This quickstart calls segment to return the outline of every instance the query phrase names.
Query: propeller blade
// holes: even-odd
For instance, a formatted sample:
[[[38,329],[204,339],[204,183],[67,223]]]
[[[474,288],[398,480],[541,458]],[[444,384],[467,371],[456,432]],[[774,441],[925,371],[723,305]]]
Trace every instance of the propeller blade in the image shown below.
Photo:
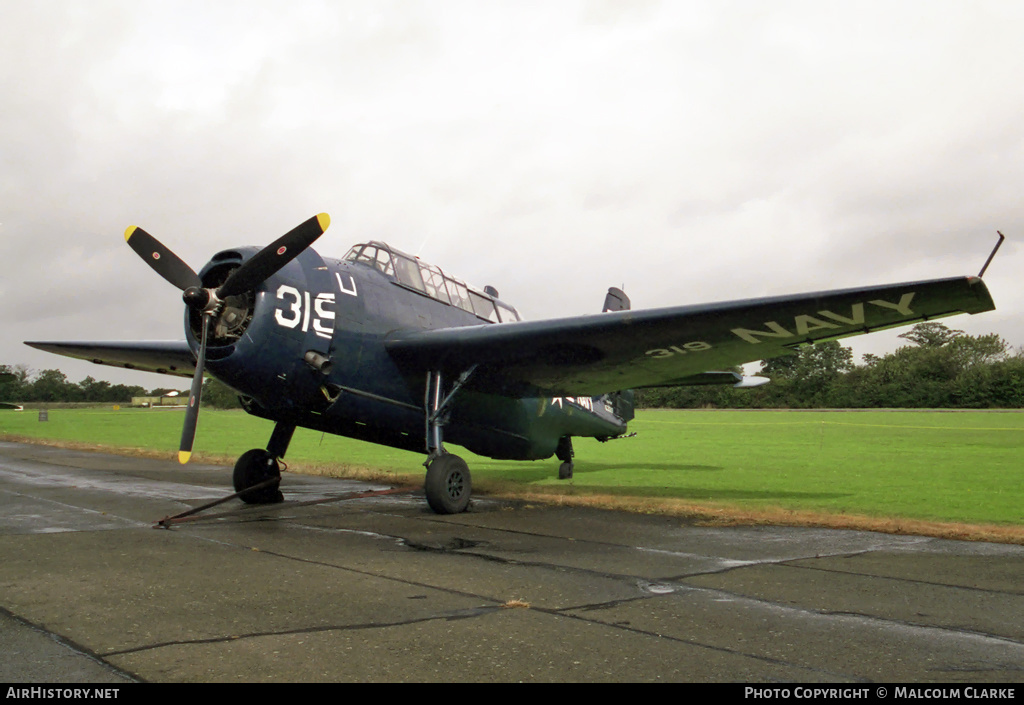
[[[231,274],[215,294],[221,298],[237,295],[254,288],[278,271],[307,248],[324,233],[331,222],[328,214],[322,213],[306,221],[260,251]]]
[[[129,226],[125,232],[125,238],[130,247],[162,277],[176,287],[183,291],[190,287],[201,287],[201,281],[198,275],[183,261],[147,232],[136,226]]]
[[[188,406],[182,432],[178,456],[179,464],[187,464],[190,458],[196,431],[200,404],[205,364],[207,338],[210,316],[203,313],[202,319],[201,344],[191,387]]]

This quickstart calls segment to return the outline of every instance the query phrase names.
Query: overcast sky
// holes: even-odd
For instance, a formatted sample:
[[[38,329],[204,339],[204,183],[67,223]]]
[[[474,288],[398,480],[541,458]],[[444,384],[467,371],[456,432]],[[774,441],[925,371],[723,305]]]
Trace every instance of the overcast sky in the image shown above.
[[[154,387],[171,379],[74,362],[24,347],[23,340],[182,339],[181,295],[140,261],[123,241],[125,227],[140,224],[198,270],[218,249],[269,242],[318,211],[331,214],[332,226],[315,247],[323,256],[340,257],[355,242],[380,238],[479,286],[493,285],[529,319],[597,312],[609,285],[624,286],[636,309],[978,273],[1000,229],[1009,237],[986,277],[998,311],[944,322],[973,334],[997,332],[1015,346],[1024,345],[1024,305],[1018,273],[1024,269],[1024,126],[1024,4],[1017,1],[820,2],[601,0],[196,1],[0,0],[0,268],[0,363],[62,369],[76,382],[87,376]],[[893,332],[845,340],[859,353],[886,353],[902,343]]]

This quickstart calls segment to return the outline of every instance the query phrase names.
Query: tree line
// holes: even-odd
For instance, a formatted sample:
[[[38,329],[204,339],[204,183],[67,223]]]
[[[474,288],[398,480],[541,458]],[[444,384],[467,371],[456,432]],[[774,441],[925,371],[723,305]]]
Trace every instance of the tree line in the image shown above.
[[[24,365],[0,365],[0,402],[16,403],[47,403],[45,402],[116,404],[130,403],[133,397],[147,397],[163,396],[176,390],[179,394],[183,404],[188,403],[188,389],[180,390],[162,387],[148,390],[144,387],[137,385],[114,384],[88,376],[79,383],[71,382],[64,373],[57,369],[49,369],[36,373]],[[220,408],[241,408],[236,392],[222,383],[212,378],[208,378],[204,380],[202,402],[204,406],[212,406]]]
[[[834,341],[802,346],[791,355],[766,361],[759,373],[771,379],[771,383],[754,389],[735,389],[730,386],[678,387],[651,388],[638,391],[638,405],[644,407],[695,408],[1024,408],[1024,352],[1011,350],[1009,344],[996,334],[971,336],[937,322],[921,323],[899,336],[909,343],[884,356],[865,355],[863,364],[854,364],[852,350]]]
[[[133,396],[143,396],[149,394],[144,387],[133,385],[113,384],[109,382],[95,379],[90,376],[77,383],[70,382],[64,373],[57,369],[48,369],[35,374],[24,365],[0,365],[0,402],[22,403],[29,402],[75,402],[98,403],[128,403]],[[153,390],[152,395],[162,394],[168,390]]]

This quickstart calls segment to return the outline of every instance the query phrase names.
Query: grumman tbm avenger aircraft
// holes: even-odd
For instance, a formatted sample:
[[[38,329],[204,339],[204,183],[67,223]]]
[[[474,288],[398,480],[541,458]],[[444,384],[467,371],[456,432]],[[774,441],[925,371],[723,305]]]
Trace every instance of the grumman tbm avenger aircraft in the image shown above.
[[[156,272],[183,292],[186,340],[178,342],[28,342],[33,347],[102,364],[193,378],[178,459],[185,464],[192,451],[204,374],[209,373],[238,392],[245,411],[276,423],[266,448],[249,450],[239,458],[232,475],[235,488],[249,504],[282,501],[276,478],[295,428],[300,426],[426,454],[425,498],[436,513],[464,512],[472,491],[467,463],[444,448],[446,441],[490,458],[528,460],[558,457],[560,478],[572,476],[572,437],[592,437],[602,441],[624,437],[633,414],[633,389],[654,386],[728,383],[749,387],[768,381],[719,370],[791,353],[797,346],[958,314],[991,311],[995,306],[980,275],[787,296],[634,311],[621,289],[609,289],[602,314],[527,322],[489,286],[478,289],[440,269],[378,241],[355,245],[343,259],[325,259],[309,246],[328,228],[329,216],[320,213],[265,248],[243,247],[219,252],[197,273],[142,228],[129,227],[126,241]]]

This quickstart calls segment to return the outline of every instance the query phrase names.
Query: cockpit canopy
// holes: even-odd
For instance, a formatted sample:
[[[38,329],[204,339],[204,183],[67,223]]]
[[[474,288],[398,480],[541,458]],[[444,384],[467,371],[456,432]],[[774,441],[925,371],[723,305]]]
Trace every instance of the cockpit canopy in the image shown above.
[[[482,320],[495,323],[521,320],[519,313],[512,307],[498,300],[496,291],[491,287],[480,290],[444,272],[439,268],[393,248],[383,242],[373,241],[356,245],[345,255],[344,261],[368,265],[375,268],[399,285],[413,290],[443,303],[457,307],[474,314]]]

